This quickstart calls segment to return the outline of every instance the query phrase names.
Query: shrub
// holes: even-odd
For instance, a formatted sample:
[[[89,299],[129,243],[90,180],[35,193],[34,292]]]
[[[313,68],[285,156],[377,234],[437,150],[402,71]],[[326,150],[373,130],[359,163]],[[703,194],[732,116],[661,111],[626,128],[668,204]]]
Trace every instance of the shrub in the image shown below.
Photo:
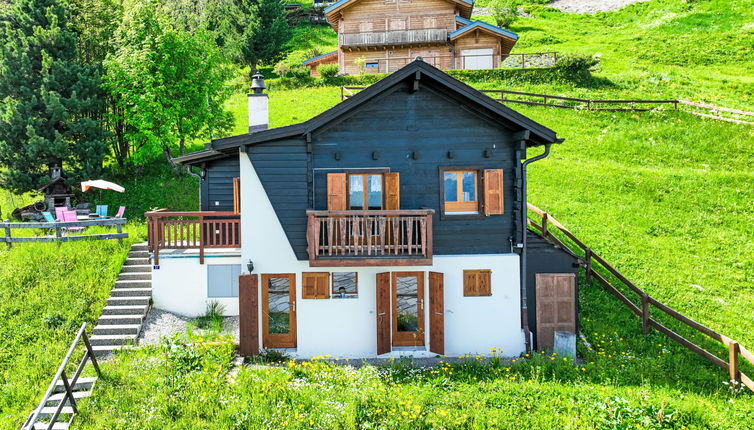
[[[336,64],[322,64],[317,67],[317,70],[321,77],[326,78],[333,78],[338,74],[339,70],[339,66]]]
[[[361,56],[354,60],[354,62],[357,66],[359,71],[359,74],[364,74],[365,70],[366,61],[366,57],[365,56]]]
[[[291,67],[284,61],[279,61],[275,66],[272,72],[281,77],[287,77],[291,71]]]
[[[491,13],[498,27],[509,28],[512,23],[519,17],[519,0],[496,0],[491,7]]]
[[[297,66],[295,67],[291,67],[288,76],[293,79],[298,80],[302,80],[310,77],[310,69],[306,67],[302,66]]]
[[[196,324],[198,328],[206,329],[208,328],[214,331],[218,331],[222,330],[223,324],[223,315],[225,312],[225,306],[217,301],[210,301],[204,314],[196,319]]]

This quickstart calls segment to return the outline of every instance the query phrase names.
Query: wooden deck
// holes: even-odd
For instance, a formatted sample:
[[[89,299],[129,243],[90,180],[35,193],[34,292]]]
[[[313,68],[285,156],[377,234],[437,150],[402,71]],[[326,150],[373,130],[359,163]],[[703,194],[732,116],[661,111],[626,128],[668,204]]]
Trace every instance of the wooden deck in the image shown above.
[[[382,47],[387,46],[401,46],[419,44],[441,44],[446,42],[449,33],[447,29],[443,28],[437,28],[433,29],[424,29],[374,32],[344,33],[339,34],[339,45],[341,48],[378,46]]]
[[[235,212],[169,212],[161,211],[145,212],[148,228],[148,246],[154,257],[154,264],[159,264],[159,249],[199,249],[200,264],[204,263],[205,249],[210,248],[241,248],[240,214]]]

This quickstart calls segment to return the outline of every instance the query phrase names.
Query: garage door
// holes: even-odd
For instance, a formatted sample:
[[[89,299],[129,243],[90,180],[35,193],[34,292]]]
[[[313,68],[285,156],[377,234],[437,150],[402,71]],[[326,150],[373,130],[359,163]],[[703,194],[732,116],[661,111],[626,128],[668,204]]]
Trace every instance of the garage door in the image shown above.
[[[485,69],[489,69],[493,68],[493,48],[486,48],[484,49],[474,49],[462,50],[461,53],[462,68],[470,70]]]

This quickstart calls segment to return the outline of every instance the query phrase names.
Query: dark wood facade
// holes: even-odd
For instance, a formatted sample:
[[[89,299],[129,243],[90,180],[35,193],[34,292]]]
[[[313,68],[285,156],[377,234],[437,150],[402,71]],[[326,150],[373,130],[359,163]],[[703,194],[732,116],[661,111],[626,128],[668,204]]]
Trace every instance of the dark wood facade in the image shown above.
[[[240,176],[239,160],[237,156],[233,156],[207,162],[205,167],[206,171],[206,175],[205,179],[201,181],[200,190],[200,206],[202,211],[234,211],[233,186],[233,179]]]

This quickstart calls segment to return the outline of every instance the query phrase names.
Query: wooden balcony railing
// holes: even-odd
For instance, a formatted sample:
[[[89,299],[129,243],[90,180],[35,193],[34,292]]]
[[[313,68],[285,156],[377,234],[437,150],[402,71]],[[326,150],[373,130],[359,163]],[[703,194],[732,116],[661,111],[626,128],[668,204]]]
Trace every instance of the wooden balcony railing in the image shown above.
[[[376,266],[399,265],[431,265],[433,249],[432,240],[432,217],[434,210],[384,210],[352,211],[307,211],[308,218],[307,235],[310,266],[358,266],[369,265]]]
[[[159,264],[159,249],[199,249],[200,264],[204,263],[205,248],[241,248],[240,214],[233,212],[168,212],[159,210],[146,213],[148,228],[148,246],[154,257],[154,265]]]
[[[449,32],[444,28],[436,28],[434,29],[397,30],[378,32],[346,33],[339,34],[339,46],[344,47],[376,46],[405,45],[423,43],[446,43]]]

